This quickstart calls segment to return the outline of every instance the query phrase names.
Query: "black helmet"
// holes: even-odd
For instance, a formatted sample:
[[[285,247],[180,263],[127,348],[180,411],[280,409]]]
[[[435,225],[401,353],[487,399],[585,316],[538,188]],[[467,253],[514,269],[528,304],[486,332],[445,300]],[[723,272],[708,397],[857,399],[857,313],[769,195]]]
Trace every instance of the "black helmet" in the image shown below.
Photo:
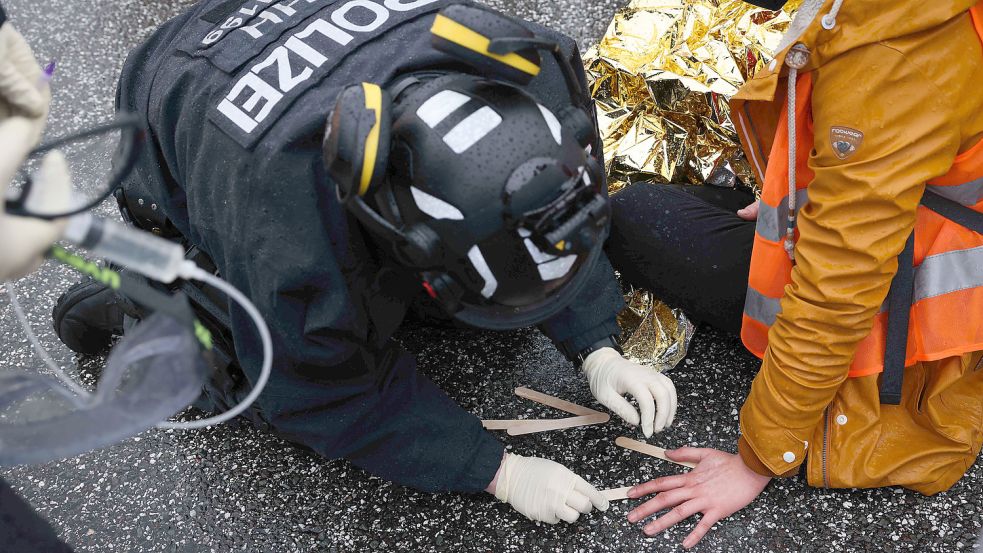
[[[569,66],[564,70],[573,100],[566,109],[556,114],[514,83],[463,73],[403,77],[386,90],[366,82],[343,91],[329,120],[325,143],[325,165],[338,187],[339,197],[370,231],[392,245],[396,261],[420,275],[423,286],[453,317],[474,326],[500,330],[542,323],[569,304],[589,278],[607,237],[610,209],[603,185],[604,171],[590,153],[597,129],[579,102],[582,94]],[[444,9],[436,18],[468,23],[467,31],[508,31],[506,40],[514,55],[538,68],[538,51],[545,43],[516,22],[484,9],[459,5]],[[438,37],[435,23],[435,42],[438,48],[447,37]]]

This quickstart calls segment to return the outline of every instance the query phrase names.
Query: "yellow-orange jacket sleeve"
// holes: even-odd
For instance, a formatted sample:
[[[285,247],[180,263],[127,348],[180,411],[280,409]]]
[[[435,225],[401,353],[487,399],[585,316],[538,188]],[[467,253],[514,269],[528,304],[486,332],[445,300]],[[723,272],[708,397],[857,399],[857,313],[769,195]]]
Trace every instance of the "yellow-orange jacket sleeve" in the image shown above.
[[[809,161],[816,177],[809,188],[809,201],[799,214],[800,237],[796,247],[796,265],[781,304],[781,312],[769,333],[769,345],[751,391],[741,411],[740,427],[747,446],[740,448],[750,467],[763,465],[776,475],[786,474],[802,462],[811,448],[812,433],[847,375],[859,342],[868,334],[886,296],[897,267],[897,258],[914,226],[916,211],[927,180],[946,173],[960,147],[958,121],[949,96],[939,88],[927,69],[918,67],[889,45],[872,44],[841,55],[815,71],[812,104],[814,129],[798,129],[798,133],[814,133],[816,148]],[[863,132],[863,141],[853,155],[841,161],[833,152],[829,130],[835,125]]]

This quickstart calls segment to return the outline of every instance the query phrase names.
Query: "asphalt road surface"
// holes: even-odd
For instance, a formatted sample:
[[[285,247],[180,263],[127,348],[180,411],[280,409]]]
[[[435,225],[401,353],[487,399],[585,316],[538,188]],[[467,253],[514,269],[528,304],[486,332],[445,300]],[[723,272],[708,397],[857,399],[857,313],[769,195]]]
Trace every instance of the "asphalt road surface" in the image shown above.
[[[616,502],[607,513],[587,515],[578,524],[550,526],[531,522],[489,496],[433,495],[419,493],[376,479],[342,461],[327,461],[251,428],[228,426],[194,433],[152,431],[108,449],[48,465],[6,471],[2,474],[48,518],[63,538],[80,551],[435,551],[673,551],[692,528],[693,520],[650,540],[624,519],[632,502]],[[929,498],[903,490],[826,491],[808,488],[799,478],[774,483],[747,509],[719,524],[697,551],[971,551],[981,527],[983,469],[978,462],[950,492]],[[50,134],[61,135],[111,118],[116,79],[126,53],[157,25],[193,3],[189,0],[6,0],[5,5],[41,59],[59,59]],[[585,383],[541,335],[532,330],[500,334],[410,327],[398,337],[410,351],[418,353],[421,368],[467,409],[484,418],[558,415],[512,396],[514,386],[525,385],[597,408]],[[688,359],[672,374],[681,397],[676,426],[652,441],[668,447],[688,444],[736,450],[737,413],[758,364],[736,341],[701,328]],[[512,452],[547,457],[563,463],[601,488],[620,487],[674,472],[671,466],[614,447],[616,436],[640,434],[618,421],[603,426],[503,439]],[[494,7],[559,28],[575,37],[585,47],[600,37],[621,0],[492,0]],[[100,357],[76,358],[50,332],[50,310],[59,293],[77,279],[71,272],[49,264],[16,286],[30,309],[30,319],[58,362],[87,374],[103,362]],[[7,365],[39,366],[5,300],[0,300],[0,341]]]

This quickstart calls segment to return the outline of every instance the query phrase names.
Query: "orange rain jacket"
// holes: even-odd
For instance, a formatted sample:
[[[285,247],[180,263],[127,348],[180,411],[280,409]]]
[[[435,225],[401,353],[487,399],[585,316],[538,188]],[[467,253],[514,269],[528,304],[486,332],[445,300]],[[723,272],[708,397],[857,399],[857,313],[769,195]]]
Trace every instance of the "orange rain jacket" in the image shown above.
[[[748,348],[763,356],[763,363],[741,412],[739,452],[749,467],[765,475],[792,475],[805,460],[809,484],[828,487],[872,487],[901,485],[928,495],[950,488],[974,461],[983,441],[983,351],[967,346],[983,323],[983,311],[953,310],[938,331],[963,332],[962,353],[929,361],[915,359],[906,369],[901,406],[880,404],[877,371],[850,371],[855,359],[874,350],[861,344],[870,336],[897,269],[897,257],[925,208],[917,207],[928,183],[945,184],[959,162],[971,158],[983,161],[983,20],[969,16],[971,7],[983,15],[983,0],[844,0],[834,20],[822,18],[834,9],[834,0],[805,0],[773,66],[749,80],[732,102],[732,112],[745,149],[761,180],[777,180],[772,164],[787,170],[788,134],[783,132],[788,68],[785,63],[791,46],[802,43],[810,53],[799,73],[798,146],[811,145],[799,158],[797,177],[809,188],[807,198],[800,198],[794,268],[753,260],[752,281],[772,270],[789,284],[779,288],[780,305],[763,331],[755,332],[746,316],[744,336]],[[916,264],[925,257],[927,247],[916,240]],[[962,268],[983,277],[983,265]],[[787,179],[765,184],[765,196],[770,185],[787,186]],[[910,332],[917,337],[917,319]]]

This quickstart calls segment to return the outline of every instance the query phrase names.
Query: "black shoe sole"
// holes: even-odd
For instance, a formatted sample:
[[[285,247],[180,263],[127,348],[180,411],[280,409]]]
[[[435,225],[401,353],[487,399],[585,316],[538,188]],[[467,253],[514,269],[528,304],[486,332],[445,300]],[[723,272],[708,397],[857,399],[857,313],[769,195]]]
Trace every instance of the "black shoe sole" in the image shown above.
[[[72,310],[81,303],[106,290],[105,286],[91,279],[87,279],[72,286],[58,298],[52,312],[52,318],[55,333],[66,346],[77,353],[91,355],[97,354],[111,346],[113,331],[94,328],[79,320],[72,320],[69,316]]]

